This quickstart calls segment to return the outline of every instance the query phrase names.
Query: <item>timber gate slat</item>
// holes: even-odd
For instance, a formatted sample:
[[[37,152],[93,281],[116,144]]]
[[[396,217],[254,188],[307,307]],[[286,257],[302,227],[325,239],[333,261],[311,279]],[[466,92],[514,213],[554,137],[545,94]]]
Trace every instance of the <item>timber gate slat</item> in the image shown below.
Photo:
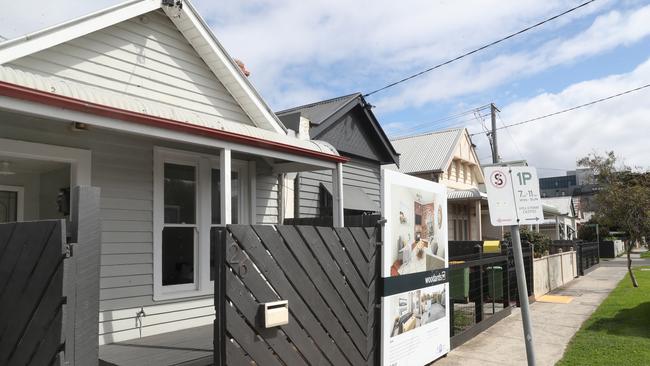
[[[257,364],[260,364],[272,366],[281,366],[281,364],[274,355],[273,351],[269,349],[267,343],[260,339],[257,335],[255,331],[248,326],[231,306],[226,306],[226,326],[228,330],[235,339],[240,340],[238,342]]]
[[[225,276],[226,334],[225,354],[228,365],[249,365],[253,362],[260,365],[374,365],[376,358],[376,341],[379,330],[376,306],[379,301],[377,288],[379,273],[376,264],[378,250],[374,240],[374,228],[317,228],[313,227],[228,225],[226,239],[218,244],[225,247],[226,272]],[[263,323],[262,303],[288,299],[289,307],[289,324],[265,330]]]
[[[318,232],[322,238],[322,242],[324,242],[332,255],[350,283],[358,298],[363,299],[367,298],[368,293],[368,289],[349,257],[342,248],[339,243],[338,238],[331,228],[315,228],[302,227],[303,235],[314,236],[320,241],[321,239],[312,233],[318,231]]]
[[[227,290],[227,296],[236,308],[243,316],[248,324],[254,329],[259,328],[260,321],[259,316],[259,305],[256,300],[240,281],[231,272],[227,272],[226,276]],[[267,342],[270,347],[288,366],[299,365],[305,364],[297,352],[289,343],[284,341],[287,337],[283,331],[278,329],[257,329],[260,336]]]
[[[253,364],[253,360],[249,357],[246,354],[240,347],[231,342],[226,342],[226,357],[228,361],[228,366],[250,366]]]
[[[345,313],[342,321],[343,325],[352,328],[352,322],[358,325],[365,335],[365,329],[363,329],[364,320],[366,317],[366,312],[362,305],[346,284],[344,279],[332,261],[328,261],[324,258],[311,253],[295,228],[288,226],[278,227],[278,230],[296,256],[296,260],[303,265],[309,276],[323,294],[324,297],[329,299],[337,309],[342,308],[341,312],[349,313],[355,320],[351,320]]]
[[[364,258],[359,247],[359,245],[352,235],[348,229],[344,228],[335,228],[336,233],[344,245],[345,249],[361,276],[363,280],[365,285],[368,285],[371,280],[371,275],[368,270],[368,262],[366,258]]]
[[[281,272],[272,258],[263,247],[250,227],[242,226],[231,226],[229,228],[234,237],[243,247],[262,273],[268,282],[277,292],[281,298],[288,300],[290,304],[290,308],[296,318],[300,319],[303,326],[311,335],[320,348],[328,345],[332,345],[323,349],[328,354],[330,362],[335,365],[348,365],[350,364],[343,355],[341,351],[334,343],[309,308]],[[252,267],[247,271],[253,271]]]
[[[64,230],[62,220],[0,224],[0,364],[9,366],[38,365],[47,365],[61,363],[63,346],[65,341],[63,330],[63,308],[65,301],[63,290],[65,249]]]
[[[305,324],[304,320],[299,321],[294,315],[294,312],[290,311],[289,316],[289,323],[281,328],[289,336],[291,341],[303,355],[309,355],[310,359],[314,360],[319,359],[323,360],[323,364],[327,364],[326,358],[311,340],[310,336],[299,324]],[[255,296],[260,303],[276,301],[280,299],[271,287],[269,287],[262,275],[256,271],[251,271],[237,277]],[[240,267],[236,261],[229,262],[232,268],[233,279],[236,273],[240,273]],[[324,353],[330,355],[333,351],[333,344],[322,348]],[[229,242],[228,247],[237,246],[229,237]]]

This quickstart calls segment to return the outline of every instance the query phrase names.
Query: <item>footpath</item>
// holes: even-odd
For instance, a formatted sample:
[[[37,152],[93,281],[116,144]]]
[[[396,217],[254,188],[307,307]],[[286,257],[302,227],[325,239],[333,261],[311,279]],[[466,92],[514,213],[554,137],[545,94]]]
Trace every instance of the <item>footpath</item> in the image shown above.
[[[551,294],[573,297],[571,302],[566,304],[538,302],[531,304],[531,314],[533,325],[533,334],[537,366],[552,366],[561,359],[567,345],[573,336],[607,296],[617,285],[627,272],[627,260],[624,256],[614,259],[602,260],[599,267],[585,276],[577,278],[562,288],[552,291]],[[466,343],[451,351],[448,356],[433,363],[434,366],[476,365],[480,366],[499,365],[527,365],[520,309],[514,308],[512,314]],[[634,266],[650,265],[650,260],[639,259],[640,254],[636,253],[632,255]]]

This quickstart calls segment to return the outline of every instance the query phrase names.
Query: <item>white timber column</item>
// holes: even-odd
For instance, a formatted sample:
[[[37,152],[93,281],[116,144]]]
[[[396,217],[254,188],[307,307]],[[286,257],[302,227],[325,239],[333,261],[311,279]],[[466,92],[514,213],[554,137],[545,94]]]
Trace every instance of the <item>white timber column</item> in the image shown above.
[[[475,208],[476,215],[477,219],[476,220],[477,226],[478,238],[477,240],[481,241],[482,239],[482,220],[481,203],[480,199],[476,201]]]
[[[257,223],[257,209],[256,194],[257,190],[256,177],[257,176],[256,161],[250,161],[248,166],[249,172],[248,171],[249,179],[249,198],[250,196],[249,205],[249,223],[253,225]]]
[[[560,240],[560,231],[559,216],[556,215],[555,217],[556,235],[557,239]]]
[[[344,211],[343,184],[343,163],[337,163],[335,168],[332,172],[333,196],[333,227],[344,227]]]
[[[232,194],[231,179],[231,149],[222,149],[220,156],[220,184],[221,188],[220,192],[221,212],[221,224],[227,225],[232,223],[232,202],[231,198]]]

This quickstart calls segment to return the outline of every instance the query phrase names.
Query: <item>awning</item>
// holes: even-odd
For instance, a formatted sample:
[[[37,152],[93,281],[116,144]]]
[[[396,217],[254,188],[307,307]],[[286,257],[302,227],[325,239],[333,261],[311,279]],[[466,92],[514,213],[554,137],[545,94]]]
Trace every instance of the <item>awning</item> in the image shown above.
[[[476,200],[487,200],[487,194],[479,191],[478,189],[458,190],[453,190],[449,189],[447,195],[448,201],[453,201]]]
[[[379,212],[381,207],[374,201],[360,188],[351,186],[343,185],[343,197],[344,209],[347,209],[363,211]],[[331,183],[320,182],[320,184],[329,194],[333,196],[333,187]]]

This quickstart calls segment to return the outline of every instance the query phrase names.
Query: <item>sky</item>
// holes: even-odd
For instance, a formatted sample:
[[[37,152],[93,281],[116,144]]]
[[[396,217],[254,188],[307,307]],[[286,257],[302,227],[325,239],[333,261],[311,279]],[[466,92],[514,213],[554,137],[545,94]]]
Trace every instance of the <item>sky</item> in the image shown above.
[[[366,93],[512,33],[581,3],[573,0],[475,0],[471,1],[383,0],[221,0],[193,0],[194,4],[231,55],[244,61],[252,73],[250,79],[273,109],[277,110],[356,92]],[[511,124],[581,104],[650,83],[650,0],[598,0],[589,5],[517,37],[368,98],[378,119],[389,136],[400,136],[462,126],[477,134],[473,138],[482,162],[490,162],[490,148],[482,126],[491,124],[485,112],[449,119],[443,119],[493,102],[500,109],[498,125]],[[614,150],[627,165],[650,168],[650,93],[648,89],[577,111],[498,131],[500,157],[505,161],[525,159],[539,170],[540,176],[564,175],[566,170],[575,169],[576,160],[588,154]],[[0,19],[0,36],[10,38],[53,25],[120,2],[113,0],[73,1],[25,0],[4,4]]]

